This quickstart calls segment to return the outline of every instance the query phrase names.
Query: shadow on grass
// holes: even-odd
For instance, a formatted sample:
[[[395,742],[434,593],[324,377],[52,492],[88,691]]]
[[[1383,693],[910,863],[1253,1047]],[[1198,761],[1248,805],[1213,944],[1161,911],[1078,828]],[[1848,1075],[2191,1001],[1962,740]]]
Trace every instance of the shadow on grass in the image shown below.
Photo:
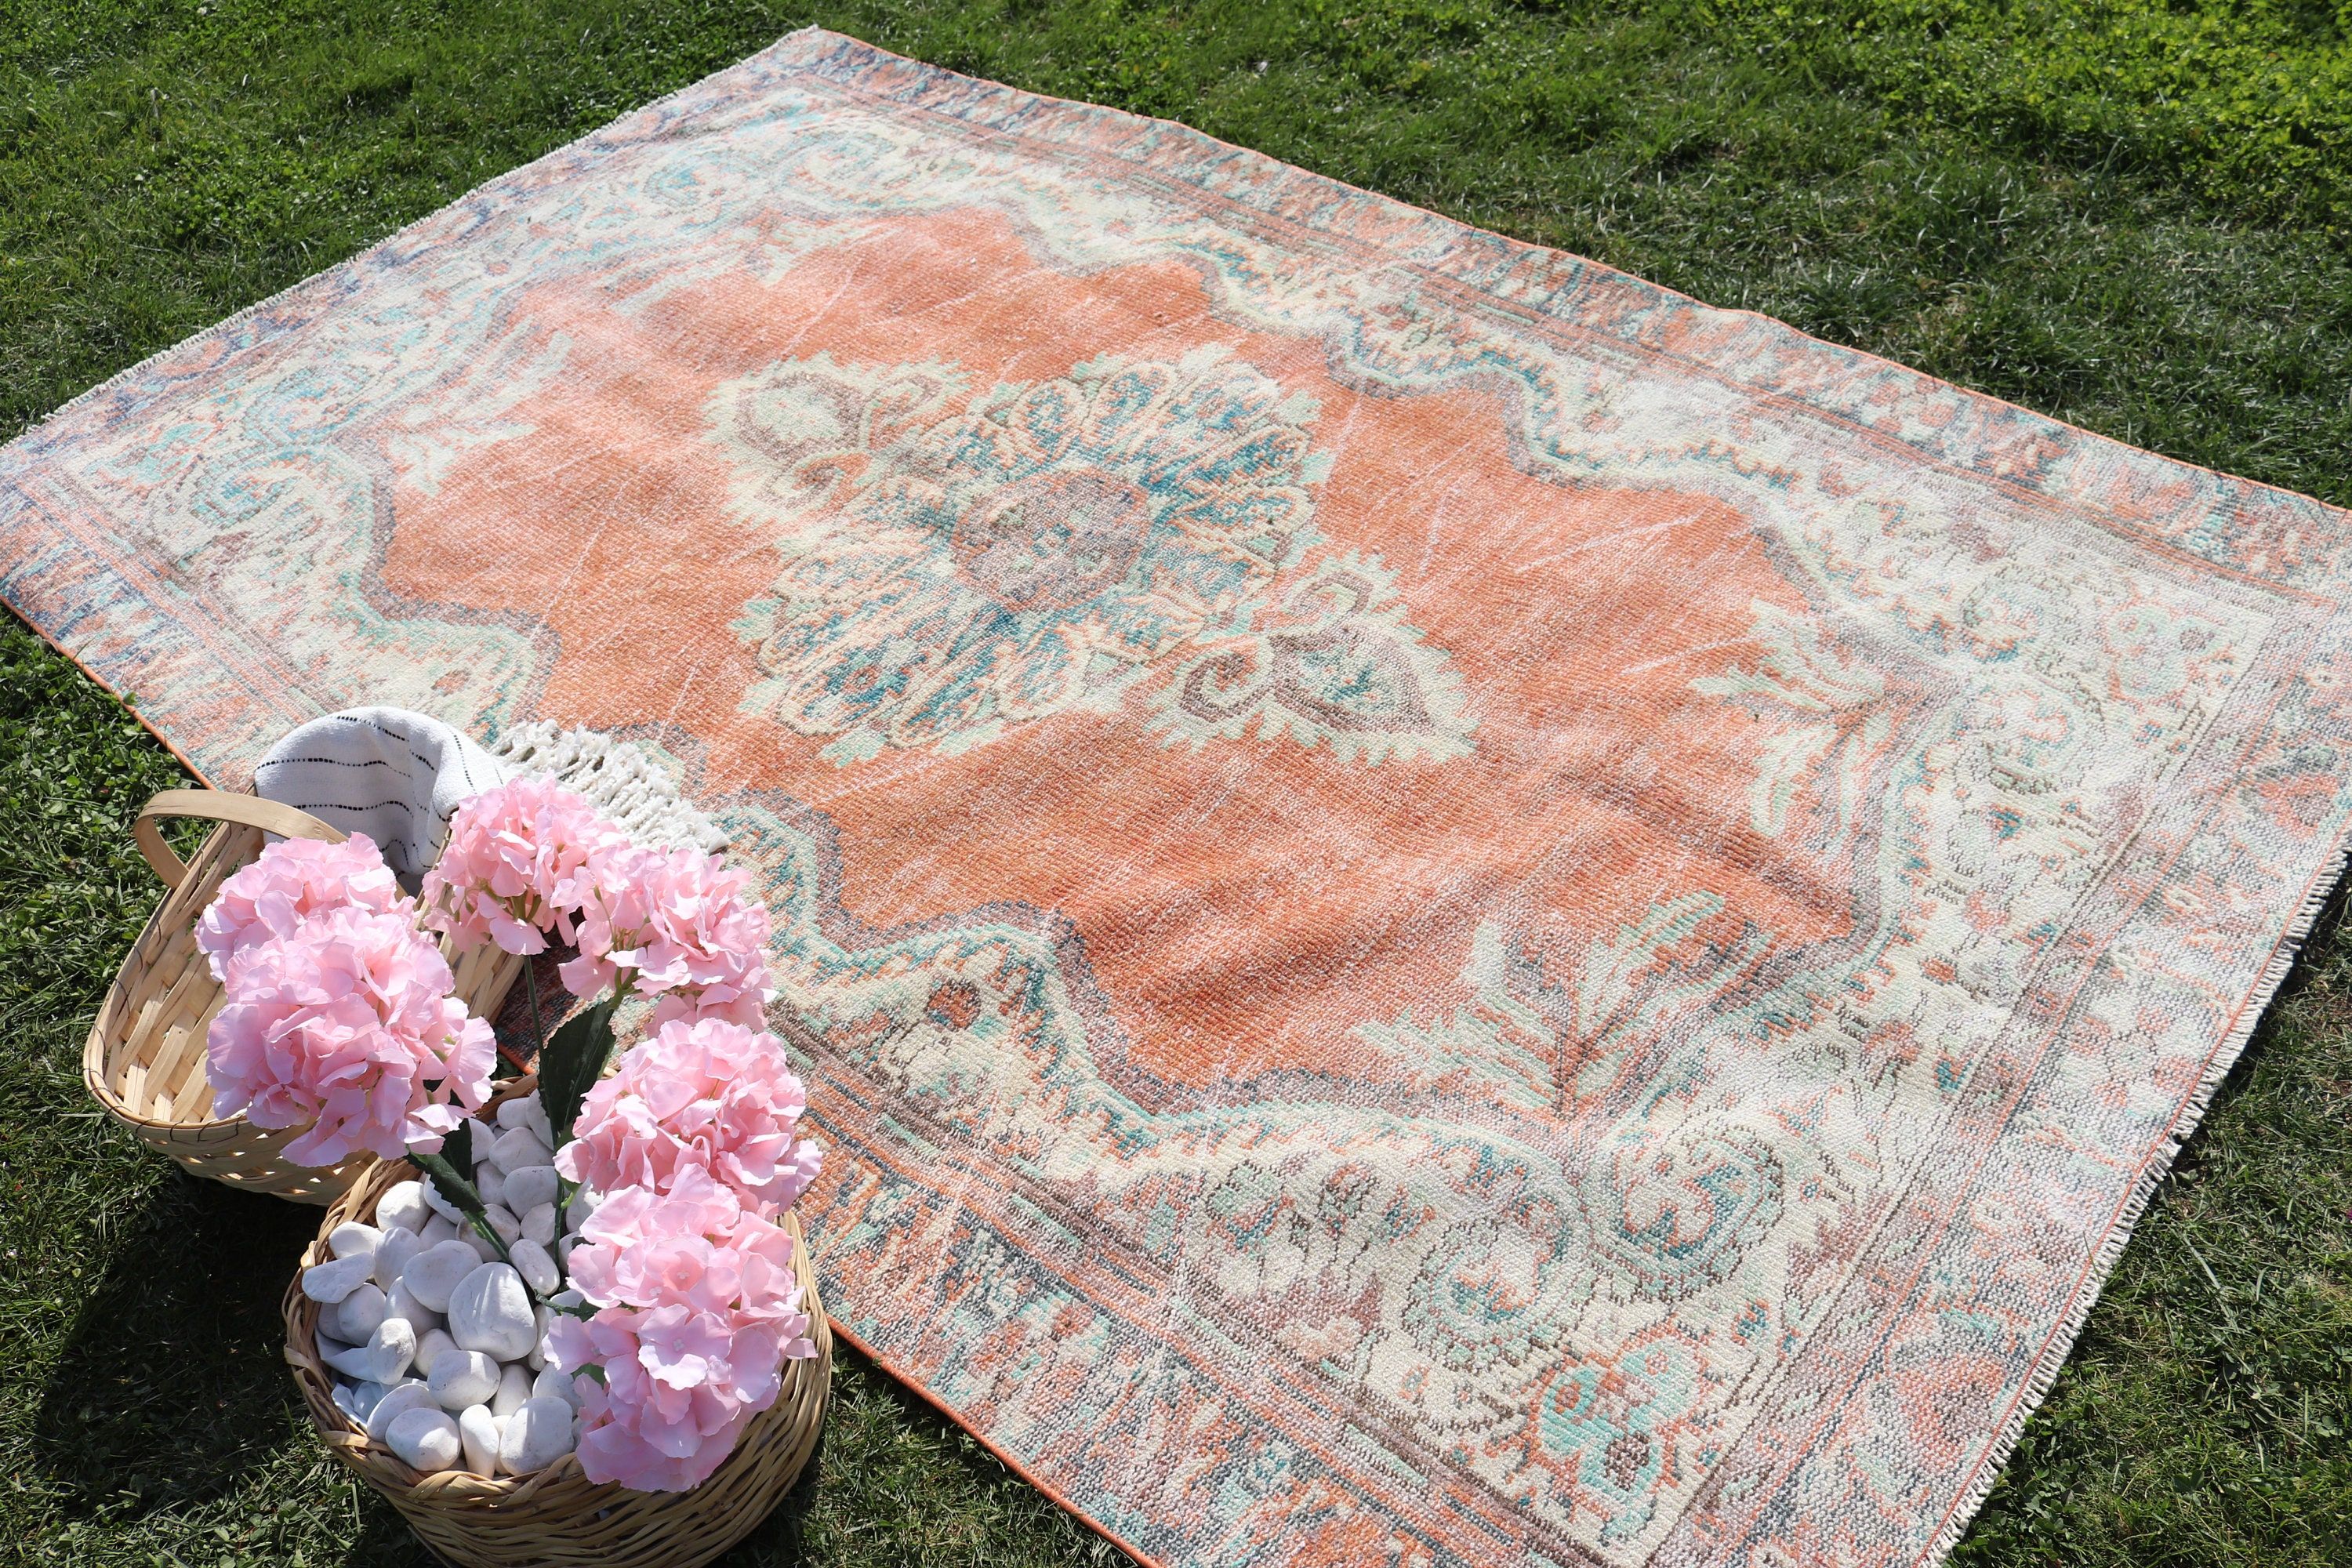
[[[144,1208],[121,1230],[107,1260],[105,1276],[86,1300],[42,1395],[32,1435],[35,1460],[76,1513],[133,1515],[213,1500],[229,1491],[285,1437],[291,1416],[291,1384],[281,1353],[280,1295],[321,1211],[177,1174],[156,1186]]]

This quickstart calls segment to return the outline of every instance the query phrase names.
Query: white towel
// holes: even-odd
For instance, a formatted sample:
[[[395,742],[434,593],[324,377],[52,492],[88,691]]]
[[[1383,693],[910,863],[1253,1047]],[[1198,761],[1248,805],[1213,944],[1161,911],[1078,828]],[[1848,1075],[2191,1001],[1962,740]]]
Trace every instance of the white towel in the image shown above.
[[[443,721],[407,710],[378,707],[343,710],[299,726],[275,743],[254,770],[255,793],[298,807],[349,833],[365,833],[379,847],[397,878],[413,893],[446,842],[449,818],[467,799],[511,777],[545,774],[583,795],[640,846],[718,851],[728,843],[724,831],[681,796],[672,778],[644,747],[583,728],[562,730],[551,721],[515,726],[486,748]]]
[[[339,711],[299,726],[273,744],[254,771],[255,793],[300,809],[350,834],[364,834],[375,843],[398,879],[413,892],[446,840],[448,820],[465,800],[510,777],[510,769],[455,728],[426,715],[395,708],[371,707]]]

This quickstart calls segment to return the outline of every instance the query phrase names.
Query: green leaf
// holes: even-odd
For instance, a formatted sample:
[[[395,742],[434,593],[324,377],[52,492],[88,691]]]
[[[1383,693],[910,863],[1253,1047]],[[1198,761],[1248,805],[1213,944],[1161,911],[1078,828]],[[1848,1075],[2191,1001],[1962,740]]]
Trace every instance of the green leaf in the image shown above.
[[[614,1045],[612,1020],[618,998],[608,995],[571,1018],[558,1029],[542,1048],[540,1060],[540,1093],[554,1135],[554,1147],[560,1149],[572,1139],[573,1125],[586,1094],[599,1078]]]
[[[461,1121],[457,1129],[446,1137],[439,1152],[426,1153],[413,1150],[408,1154],[409,1161],[425,1173],[443,1199],[471,1217],[485,1215],[485,1205],[474,1182],[475,1163],[470,1147],[470,1121]]]

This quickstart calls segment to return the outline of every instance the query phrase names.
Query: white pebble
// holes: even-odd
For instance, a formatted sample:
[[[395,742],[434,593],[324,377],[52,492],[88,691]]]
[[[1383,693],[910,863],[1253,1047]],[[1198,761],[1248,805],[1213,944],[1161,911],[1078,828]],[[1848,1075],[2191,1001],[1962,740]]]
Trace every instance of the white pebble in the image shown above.
[[[521,1213],[521,1226],[523,1237],[544,1247],[551,1247],[557,1238],[557,1212],[552,1203],[546,1203]]]
[[[421,1183],[410,1180],[394,1184],[379,1198],[375,1212],[375,1225],[387,1230],[397,1227],[419,1232],[431,1215],[423,1195]]]
[[[338,1303],[369,1279],[373,1268],[373,1257],[353,1256],[314,1265],[303,1270],[302,1288],[306,1296],[323,1304]]]
[[[478,1351],[453,1349],[440,1355],[427,1381],[436,1402],[444,1410],[454,1412],[491,1400],[499,1387],[500,1368],[494,1359]]]
[[[561,1399],[533,1397],[503,1422],[499,1456],[500,1467],[512,1475],[534,1473],[572,1451],[574,1441],[574,1414],[570,1405]]]
[[[356,1221],[348,1221],[340,1225],[330,1234],[329,1244],[331,1250],[338,1259],[362,1255],[373,1256],[383,1240],[384,1233],[375,1226]]]
[[[428,1380],[436,1367],[445,1356],[460,1352],[450,1336],[442,1329],[436,1327],[425,1331],[420,1337],[414,1363],[415,1369]]]
[[[320,1320],[323,1325],[331,1321],[330,1331],[337,1338],[354,1343],[366,1342],[389,1315],[388,1297],[381,1288],[368,1281],[355,1289],[339,1303],[322,1310]]]
[[[444,1410],[418,1408],[404,1412],[387,1427],[384,1442],[394,1454],[415,1469],[427,1474],[454,1468],[464,1456],[462,1439],[457,1421]]]
[[[457,1422],[463,1447],[465,1468],[488,1478],[495,1475],[500,1443],[501,1425],[488,1406],[478,1404],[467,1407],[458,1415]]]
[[[329,1364],[357,1381],[391,1383],[400,1378],[411,1366],[416,1344],[414,1328],[404,1320],[386,1317],[365,1342],[329,1360]]]
[[[437,1214],[431,1214],[419,1234],[428,1247],[441,1242],[457,1238],[460,1228],[453,1222]]]
[[[520,1363],[509,1363],[501,1369],[498,1389],[490,1403],[492,1413],[503,1420],[516,1412],[533,1395],[531,1374]]]
[[[331,1385],[331,1397],[337,1406],[356,1425],[363,1425],[364,1414],[356,1402],[354,1387],[336,1380]]]
[[[526,1165],[508,1173],[502,1184],[502,1201],[509,1210],[519,1215],[524,1215],[543,1205],[552,1205],[558,1196],[560,1177],[554,1165]]]
[[[478,1168],[475,1182],[478,1194],[486,1206],[503,1203],[505,1191],[504,1176],[494,1167],[486,1164]]]
[[[485,1208],[485,1220],[500,1239],[510,1243],[521,1235],[520,1220],[513,1212],[502,1205],[491,1205]]]
[[[374,1254],[373,1276],[378,1283],[388,1290],[398,1282],[401,1271],[410,1258],[425,1249],[427,1245],[420,1234],[404,1226],[389,1228],[383,1233],[382,1240]]]
[[[519,1360],[529,1353],[534,1342],[535,1318],[530,1300],[517,1269],[503,1262],[484,1263],[465,1277],[452,1295],[448,1310],[451,1335],[459,1346],[486,1352],[503,1360]]]
[[[489,1237],[485,1237],[475,1227],[468,1226],[459,1236],[458,1240],[471,1250],[478,1264],[499,1260],[499,1249]]]
[[[428,1331],[443,1328],[445,1324],[443,1314],[428,1308],[416,1299],[404,1281],[394,1281],[388,1292],[388,1316],[400,1317],[410,1322],[421,1338]]]
[[[505,1173],[527,1166],[551,1164],[552,1155],[548,1144],[530,1128],[517,1128],[499,1133],[489,1150],[488,1161]]]
[[[582,1230],[603,1201],[603,1194],[584,1187],[576,1193],[566,1208],[565,1215],[568,1229],[574,1234]]]
[[[509,1248],[513,1267],[527,1286],[538,1295],[544,1296],[552,1292],[562,1281],[552,1257],[542,1245],[534,1240],[524,1238],[514,1241]]]
[[[421,1408],[438,1409],[427,1386],[424,1382],[405,1381],[388,1389],[371,1409],[364,1424],[364,1431],[371,1441],[382,1443],[391,1423],[407,1411]]]
[[[531,1395],[536,1398],[561,1398],[577,1411],[581,1402],[572,1376],[553,1367],[547,1367],[538,1373],[531,1384]]]
[[[440,1193],[437,1184],[428,1179],[422,1184],[423,1199],[434,1214],[451,1222],[453,1226],[461,1225],[464,1219],[463,1211]]]
[[[419,1303],[430,1310],[446,1313],[457,1287],[482,1263],[471,1248],[459,1240],[442,1241],[410,1260],[403,1271],[402,1282]]]

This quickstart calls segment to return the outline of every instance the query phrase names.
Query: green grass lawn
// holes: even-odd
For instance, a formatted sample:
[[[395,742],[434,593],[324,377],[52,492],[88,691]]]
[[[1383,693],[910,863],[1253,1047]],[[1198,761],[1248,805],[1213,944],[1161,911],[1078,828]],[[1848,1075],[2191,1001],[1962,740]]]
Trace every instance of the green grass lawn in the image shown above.
[[[2336,0],[1667,1],[1322,0],[853,0],[814,6],[649,0],[0,0],[0,438],[110,374],[369,243],[485,179],[814,20],[965,72],[1172,117],[1307,167],[1801,326],[2177,457],[2352,503],[2352,11]],[[325,1461],[278,1363],[276,1301],[311,1215],[184,1179],[96,1118],[76,1068],[86,1020],[157,889],[128,843],[129,813],[177,771],[123,710],[12,621],[0,621],[0,1543],[32,1561],[126,1564],[424,1563],[395,1518]],[[2336,1564],[2352,1553],[2352,940],[2333,914],[2115,1275],[2070,1365],[1961,1552],[1968,1563]],[[849,1357],[819,1469],[737,1563],[1044,1564],[1109,1561],[1108,1550],[881,1375]]]

